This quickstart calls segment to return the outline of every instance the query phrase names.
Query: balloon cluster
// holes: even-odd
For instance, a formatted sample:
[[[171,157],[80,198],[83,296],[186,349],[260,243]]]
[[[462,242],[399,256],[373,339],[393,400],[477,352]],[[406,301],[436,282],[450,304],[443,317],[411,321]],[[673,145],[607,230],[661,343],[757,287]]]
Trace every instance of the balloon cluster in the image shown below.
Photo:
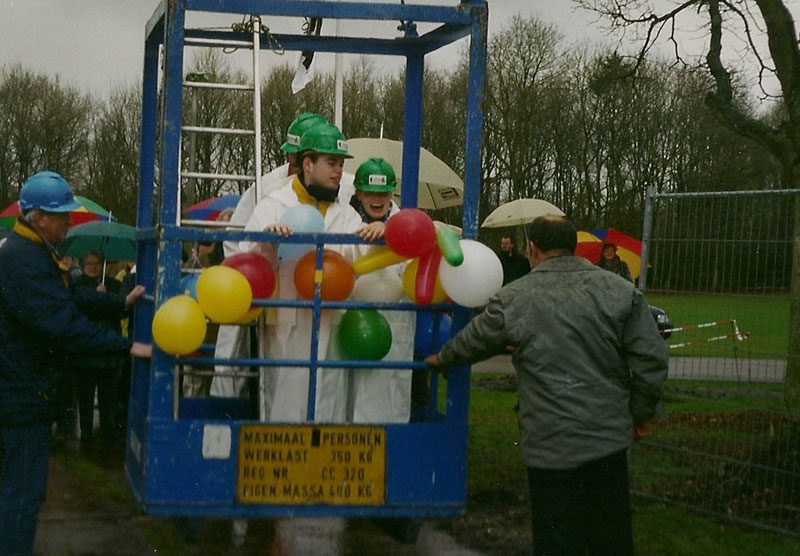
[[[437,228],[427,214],[417,209],[403,209],[387,221],[385,235],[386,247],[374,249],[354,262],[353,267],[356,273],[363,275],[408,259],[413,259],[403,272],[402,287],[409,299],[420,305],[443,302],[449,297],[452,301],[467,307],[478,307],[484,305],[502,286],[503,273],[500,261],[490,248],[474,240],[460,240],[453,231],[445,227]]]
[[[313,299],[316,286],[320,285],[320,299],[327,301],[343,301],[352,295],[355,300],[370,302],[393,302],[401,300],[403,292],[418,305],[444,302],[448,297],[458,304],[468,307],[483,306],[501,287],[503,274],[500,262],[492,250],[477,241],[460,239],[448,228],[437,228],[428,215],[417,209],[403,209],[387,221],[385,232],[386,247],[374,248],[352,264],[336,251],[324,249],[322,253],[322,269],[316,269],[317,251],[309,244],[282,243],[277,251],[281,260],[294,262],[294,281],[299,298]],[[271,297],[275,287],[275,274],[265,258],[255,253],[243,253],[226,258],[221,265],[207,268],[198,274],[182,278],[181,287],[186,293],[168,300],[157,310],[153,320],[153,339],[163,351],[175,355],[192,354],[201,344],[206,334],[206,317],[213,322],[229,324],[246,324],[258,317],[261,309],[251,304],[253,300]],[[392,342],[391,330],[385,319],[377,310],[346,310],[339,327],[338,340],[343,356],[352,359],[381,359],[390,351]],[[324,219],[317,209],[306,205],[299,205],[286,211],[278,221],[290,227],[294,233],[319,233],[324,231]],[[402,274],[376,271],[412,258]]]
[[[274,271],[265,258],[257,253],[241,253],[227,258],[219,265],[206,268],[199,274],[189,274],[181,279],[180,287],[185,293],[169,299],[161,305],[154,315],[152,326],[153,339],[161,350],[172,355],[185,355],[196,351],[202,343],[206,333],[206,317],[211,321],[224,324],[249,324],[262,312],[260,307],[252,305],[253,299],[267,299],[272,295],[276,283]]]

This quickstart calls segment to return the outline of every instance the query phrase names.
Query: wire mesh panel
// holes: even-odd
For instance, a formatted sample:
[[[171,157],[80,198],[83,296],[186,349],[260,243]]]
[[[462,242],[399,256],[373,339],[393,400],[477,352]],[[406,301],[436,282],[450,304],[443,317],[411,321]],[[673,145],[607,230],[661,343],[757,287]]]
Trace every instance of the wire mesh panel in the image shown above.
[[[644,237],[648,265],[640,282],[649,302],[666,312],[661,324],[671,356],[666,392],[669,414],[667,422],[634,450],[633,487],[635,493],[764,527],[800,535],[800,425],[789,417],[799,412],[790,407],[785,388],[791,331],[790,308],[798,303],[798,292],[792,290],[793,264],[800,223],[797,219],[800,190],[651,195],[648,208],[652,213],[652,228],[645,224]]]

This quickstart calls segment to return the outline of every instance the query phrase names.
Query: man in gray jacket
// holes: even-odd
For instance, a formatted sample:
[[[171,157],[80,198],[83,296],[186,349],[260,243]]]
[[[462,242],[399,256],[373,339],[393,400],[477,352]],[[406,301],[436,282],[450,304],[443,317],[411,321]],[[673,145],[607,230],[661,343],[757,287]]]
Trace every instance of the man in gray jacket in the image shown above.
[[[522,458],[528,469],[535,555],[612,554],[619,556],[633,554],[626,448],[650,431],[667,373],[667,352],[643,296],[631,283],[614,274],[603,271],[583,258],[573,256],[578,234],[572,224],[563,218],[546,216],[529,224],[527,254],[534,271],[501,289],[481,313],[465,329],[425,361],[431,366],[443,368],[481,360],[512,346],[518,384]]]

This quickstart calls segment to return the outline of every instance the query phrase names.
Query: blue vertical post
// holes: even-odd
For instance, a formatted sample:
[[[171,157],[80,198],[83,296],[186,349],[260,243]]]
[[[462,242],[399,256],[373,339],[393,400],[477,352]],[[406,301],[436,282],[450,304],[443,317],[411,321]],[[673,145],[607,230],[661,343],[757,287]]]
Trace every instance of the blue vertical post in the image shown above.
[[[139,190],[136,226],[140,229],[153,226],[152,202],[154,191],[155,148],[157,135],[157,118],[158,65],[159,43],[158,38],[155,33],[146,40],[143,69],[142,99],[140,145]],[[152,295],[155,290],[154,251],[154,240],[139,241],[137,251],[137,282],[144,285],[146,292]],[[133,320],[133,337],[140,341],[150,342],[151,337],[150,323],[153,311],[152,306],[139,305]],[[134,362],[137,367],[149,364],[137,358]]]
[[[484,114],[485,62],[486,62],[488,9],[484,4],[472,6],[474,17],[472,21],[469,55],[469,65],[466,112],[467,118],[465,154],[465,185],[462,226],[464,238],[475,238],[477,234],[479,195],[481,176],[481,157]],[[447,421],[466,425],[468,413],[469,393],[469,372],[456,372],[449,375],[447,397]],[[454,313],[454,330],[460,330],[466,325],[470,317],[469,310],[459,307]],[[463,396],[452,395],[455,392],[464,392]]]
[[[472,22],[469,55],[469,65],[466,108],[465,185],[462,226],[464,238],[475,238],[477,234],[479,195],[481,180],[481,158],[484,111],[485,68],[486,64],[488,7],[484,4],[471,7],[475,16]]]
[[[180,191],[180,150],[182,111],[183,54],[185,14],[185,0],[169,0],[165,24],[164,72],[162,126],[162,147],[160,163],[161,186],[160,223],[164,225],[174,225],[177,221],[177,202]]]
[[[144,58],[143,72],[140,149],[139,189],[136,226],[140,228],[153,226],[152,199],[154,191],[155,169],[155,150],[157,135],[158,68],[159,42],[156,33],[146,39]]]
[[[307,421],[312,422],[316,421],[315,407],[319,354],[319,329],[321,321],[321,289],[323,285],[324,275],[323,271],[324,261],[324,244],[316,244],[313,305],[311,339],[309,359],[309,375],[307,409]]]
[[[403,132],[403,150],[401,196],[401,208],[417,207],[419,174],[419,156],[421,141],[422,93],[424,66],[424,55],[418,52],[413,52],[406,57],[406,65],[405,94]]]
[[[180,191],[180,149],[182,109],[183,53],[185,17],[185,0],[168,0],[164,29],[164,41],[163,106],[162,110],[160,172],[160,225],[174,225],[177,220],[177,204]],[[152,361],[153,372],[149,408],[150,419],[172,419],[173,375],[174,371],[173,359],[157,350]],[[173,293],[177,292],[180,276],[180,243],[173,241],[167,241],[158,255],[156,298],[158,307]]]

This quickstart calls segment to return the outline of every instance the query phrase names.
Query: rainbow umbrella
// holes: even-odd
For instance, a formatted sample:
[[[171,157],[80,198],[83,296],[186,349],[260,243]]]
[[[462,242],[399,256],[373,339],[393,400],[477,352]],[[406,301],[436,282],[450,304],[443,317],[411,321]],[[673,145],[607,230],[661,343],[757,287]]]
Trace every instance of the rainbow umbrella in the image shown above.
[[[70,214],[73,226],[92,221],[113,221],[115,220],[106,209],[95,202],[85,197],[75,195],[75,200],[82,206],[68,214]],[[11,229],[17,217],[20,213],[20,209],[18,201],[6,207],[0,214],[0,227]]]
[[[617,254],[621,260],[626,262],[634,279],[639,277],[640,269],[642,245],[640,241],[632,237],[622,233],[612,228],[606,228],[587,231],[579,231],[577,239],[578,242],[575,255],[584,257],[595,264],[599,261],[602,255],[602,245],[606,242],[614,243],[618,247]]]
[[[239,194],[228,194],[211,198],[192,205],[183,211],[185,216],[193,220],[204,220],[211,221],[216,220],[220,213],[224,210],[236,207],[241,197]]]

